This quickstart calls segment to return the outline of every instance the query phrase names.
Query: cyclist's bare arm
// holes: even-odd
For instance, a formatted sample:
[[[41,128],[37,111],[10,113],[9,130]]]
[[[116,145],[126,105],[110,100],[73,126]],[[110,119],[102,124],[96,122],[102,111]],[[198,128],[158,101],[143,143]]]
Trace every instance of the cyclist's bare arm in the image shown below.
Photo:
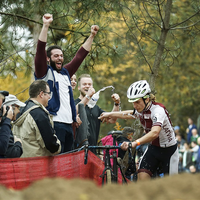
[[[117,111],[113,112],[103,112],[99,118],[100,119],[104,122],[107,122],[113,118],[115,119],[119,118],[124,119],[131,119],[135,118],[133,114],[133,110],[125,110],[127,111],[123,111],[115,112]]]
[[[154,140],[158,137],[161,130],[161,127],[159,126],[154,126],[150,129],[152,130],[140,138],[136,140],[140,143],[140,145],[148,143]],[[122,150],[124,150],[124,151],[128,149],[129,142],[123,142],[121,146]],[[132,144],[132,148],[134,148],[138,145],[136,141],[133,141]]]

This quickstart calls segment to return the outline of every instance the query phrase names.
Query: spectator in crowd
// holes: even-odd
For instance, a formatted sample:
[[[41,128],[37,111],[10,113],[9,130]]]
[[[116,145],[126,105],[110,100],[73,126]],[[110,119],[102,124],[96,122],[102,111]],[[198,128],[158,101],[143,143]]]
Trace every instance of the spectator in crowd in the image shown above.
[[[197,144],[197,140],[199,136],[198,134],[198,130],[195,128],[194,127],[191,131],[192,135],[191,138],[191,142],[195,141]]]
[[[47,108],[51,93],[48,83],[42,80],[36,80],[30,85],[29,92],[30,99],[26,102],[26,106],[21,110],[19,118],[14,122],[13,130],[14,134],[20,138],[22,142],[23,150],[22,158],[23,157],[49,156],[57,154],[61,151],[61,147],[60,142],[57,138],[55,134],[55,130],[53,128],[53,122],[51,116],[45,107]]]
[[[195,172],[200,173],[200,136],[197,140],[199,148],[198,147],[197,157],[196,164],[190,166],[190,172],[193,173],[197,173]]]
[[[76,116],[76,121],[77,122],[73,123],[72,128],[73,126],[74,138],[74,142],[76,139],[76,128],[78,128],[82,123],[81,119],[80,119],[78,111],[78,107],[76,106],[77,115]],[[70,78],[71,82],[72,90],[74,91],[76,87],[77,83],[77,79],[76,74],[74,74],[71,76],[71,80]],[[75,145],[76,147],[76,144]]]
[[[175,135],[181,135],[181,137],[184,141],[183,142],[183,146],[185,141],[184,133],[183,135],[180,131],[180,127],[179,126],[175,126],[174,129]]]
[[[98,25],[91,25],[91,34],[78,51],[73,59],[70,63],[63,65],[64,59],[63,53],[60,46],[50,46],[47,50],[47,54],[45,51],[45,45],[46,47],[48,29],[53,20],[53,16],[50,14],[45,14],[43,17],[43,26],[39,36],[35,60],[35,79],[42,79],[48,82],[49,86],[50,86],[51,96],[47,109],[53,116],[54,126],[58,137],[61,142],[62,150],[61,148],[61,153],[69,151],[73,149],[74,145],[74,141],[72,123],[76,121],[76,112],[72,89],[70,81],[70,77],[75,73],[89,52],[92,45],[93,40],[99,29]]]
[[[10,136],[8,148],[5,155],[6,158],[16,158],[21,156],[23,152],[22,145],[22,143],[20,139],[13,135],[12,130]],[[13,116],[12,121],[13,123],[16,119],[17,114],[20,112],[20,108],[24,107],[26,104],[18,100],[15,95],[10,94],[9,95],[5,97],[5,102],[2,104],[8,106],[12,106],[13,112],[14,115]]]
[[[100,126],[101,120],[98,119],[98,118],[104,111],[97,105],[96,104],[93,108],[89,108],[88,105],[89,101],[95,92],[95,90],[93,87],[93,81],[90,75],[88,74],[82,74],[78,79],[78,89],[80,92],[79,99],[78,97],[75,101],[76,106],[77,105],[80,103],[84,104],[85,106],[86,113],[89,124],[89,137],[88,139],[89,145],[97,145],[98,138],[99,136]],[[119,95],[115,93],[111,96],[114,102],[113,110],[111,111],[119,111],[120,99]],[[108,123],[115,123],[116,121],[116,119],[112,119],[108,120]],[[93,150],[94,153],[96,153],[96,150]]]
[[[2,106],[3,103],[5,99],[5,96],[7,96],[10,94],[6,91],[0,91],[0,158],[5,158],[5,155],[8,148],[9,142],[10,137],[12,133],[11,126],[11,121],[13,117],[13,111],[11,105],[10,107]]]
[[[133,137],[135,130],[133,128],[129,127],[124,127],[122,131],[122,135],[118,135],[116,138],[118,145],[121,146],[121,144],[125,141],[129,142],[128,141],[132,142],[133,141]],[[126,151],[121,150],[123,149],[119,149],[119,157],[121,157],[123,159],[126,152]]]
[[[174,129],[175,134],[180,133],[179,130],[180,132],[180,127],[179,126],[175,126]]]
[[[117,118],[128,119],[139,118],[141,123],[145,130],[146,134],[138,139],[132,142],[132,148],[135,148],[141,144],[150,143],[147,148],[140,161],[138,171],[138,180],[143,180],[150,179],[155,172],[157,171],[158,167],[162,167],[162,173],[171,175],[178,173],[178,168],[179,156],[178,152],[177,143],[174,132],[168,112],[163,104],[155,102],[155,96],[151,92],[150,86],[146,80],[143,80],[132,83],[128,89],[127,95],[129,102],[133,102],[134,109],[125,111],[117,112],[106,112],[102,113],[99,119],[106,121],[111,118]],[[123,142],[121,146],[122,150],[127,150],[129,142]]]
[[[76,74],[73,74],[70,80],[71,80],[72,91],[73,90],[74,91],[76,87],[77,83],[77,81]],[[82,123],[79,116],[79,115],[77,111],[76,122],[75,124],[77,128],[78,127],[82,124],[80,123]],[[78,107],[75,109],[78,111]]]
[[[187,142],[190,144],[191,143],[192,129],[195,129],[193,128],[197,129],[196,125],[193,123],[193,119],[189,117],[188,120],[188,125],[189,125],[187,129],[186,130],[187,138]]]
[[[191,144],[192,160],[196,165],[196,163],[198,154],[199,144],[198,146],[197,141],[192,141]]]
[[[184,135],[180,133],[180,127],[179,126],[175,126],[174,129],[175,134],[179,147],[179,148],[183,148],[185,142]]]
[[[174,129],[175,134],[177,142],[179,153],[179,172],[182,172],[183,167],[182,164],[183,166],[182,160],[183,162],[183,153],[185,148],[184,145],[186,141],[183,139],[183,137],[180,132],[180,128],[179,126],[175,126]]]
[[[110,131],[113,132],[114,132],[114,136],[116,138],[116,142],[115,145],[119,146],[125,141],[132,141],[134,132],[134,129],[130,127],[124,127],[122,131],[117,131],[117,133],[115,133],[115,131]],[[113,138],[112,134],[109,134],[110,133],[109,131],[108,135],[102,138],[100,142],[103,144],[101,145],[114,145],[113,142]],[[122,160],[124,156],[126,152],[127,151],[123,151],[122,149],[117,150],[117,156],[121,158]],[[110,150],[111,153],[114,150]]]
[[[185,172],[189,173],[190,171],[190,166],[194,164],[192,160],[192,152],[191,152],[189,143],[185,142],[184,145],[184,150],[182,149],[181,151],[183,155],[182,156],[182,167],[181,172]]]
[[[76,87],[77,83],[77,79],[76,74],[73,74],[70,79],[71,81],[72,90],[74,90]]]

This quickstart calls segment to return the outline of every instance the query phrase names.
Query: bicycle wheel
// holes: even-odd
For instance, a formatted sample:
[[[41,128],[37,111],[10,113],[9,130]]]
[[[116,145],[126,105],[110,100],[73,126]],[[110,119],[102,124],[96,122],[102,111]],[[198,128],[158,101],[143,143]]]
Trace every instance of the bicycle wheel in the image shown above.
[[[110,169],[107,169],[106,172],[106,182],[107,184],[111,184],[112,182],[112,174]]]

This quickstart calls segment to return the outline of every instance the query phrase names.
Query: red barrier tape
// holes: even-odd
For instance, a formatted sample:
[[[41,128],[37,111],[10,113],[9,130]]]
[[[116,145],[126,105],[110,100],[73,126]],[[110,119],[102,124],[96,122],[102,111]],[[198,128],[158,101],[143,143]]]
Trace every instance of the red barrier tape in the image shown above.
[[[8,188],[12,188],[18,190],[24,189],[25,188],[35,181],[42,179],[46,177],[60,177],[69,179],[72,178],[76,178],[89,179],[95,181],[97,185],[101,185],[103,179],[99,176],[102,174],[104,167],[104,162],[97,157],[96,155],[89,151],[88,154],[88,161],[86,165],[84,163],[84,149],[83,151],[71,153],[58,155],[50,157],[42,157],[22,158],[4,159],[0,159],[0,183]],[[119,173],[118,181],[122,184],[122,178]]]

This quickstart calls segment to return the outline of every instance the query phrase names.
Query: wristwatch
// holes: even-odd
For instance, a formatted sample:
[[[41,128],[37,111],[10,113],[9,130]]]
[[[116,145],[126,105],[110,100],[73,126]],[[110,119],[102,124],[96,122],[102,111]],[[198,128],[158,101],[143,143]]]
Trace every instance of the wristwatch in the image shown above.
[[[89,97],[86,93],[85,97],[90,100],[90,95]]]

